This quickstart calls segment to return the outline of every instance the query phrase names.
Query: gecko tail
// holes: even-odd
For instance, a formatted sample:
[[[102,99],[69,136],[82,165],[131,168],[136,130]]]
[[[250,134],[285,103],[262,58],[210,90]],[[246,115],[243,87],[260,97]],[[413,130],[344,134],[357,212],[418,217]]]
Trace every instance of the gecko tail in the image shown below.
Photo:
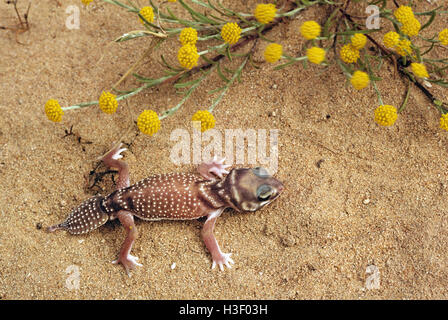
[[[57,230],[63,229],[72,234],[83,234],[91,231],[106,223],[109,219],[109,215],[103,205],[104,197],[102,196],[95,196],[88,199],[78,206],[79,207],[74,208],[64,222],[48,227],[46,232],[53,232]]]
[[[57,230],[63,229],[67,229],[68,226],[66,222],[65,221],[62,223],[51,226],[47,228],[47,232],[53,232]]]

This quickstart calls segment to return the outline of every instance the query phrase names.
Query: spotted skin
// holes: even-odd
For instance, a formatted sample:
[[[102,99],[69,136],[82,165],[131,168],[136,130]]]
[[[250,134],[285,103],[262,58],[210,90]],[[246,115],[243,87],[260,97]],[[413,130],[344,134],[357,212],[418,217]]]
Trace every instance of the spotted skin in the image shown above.
[[[50,232],[60,229],[64,229],[73,234],[83,234],[91,231],[99,227],[108,221],[118,218],[127,232],[126,238],[123,244],[118,257],[113,263],[122,264],[129,276],[130,270],[142,265],[137,262],[138,258],[130,254],[131,248],[138,234],[134,221],[134,217],[152,221],[165,219],[172,220],[180,220],[195,219],[207,216],[201,235],[206,246],[212,256],[212,268],[218,266],[222,271],[226,265],[229,269],[234,262],[230,257],[231,253],[222,253],[213,233],[216,220],[226,208],[232,208],[240,212],[253,212],[263,207],[278,197],[283,189],[283,184],[278,180],[272,177],[261,167],[232,169],[229,173],[222,161],[216,159],[202,164],[198,167],[198,173],[174,173],[153,175],[130,186],[129,172],[127,164],[120,160],[122,150],[119,145],[103,157],[103,161],[107,166],[117,168],[119,173],[117,189],[106,197],[96,196],[85,201],[73,210],[64,222],[48,228]],[[225,178],[222,174],[228,174]]]
[[[63,223],[50,227],[48,231],[54,231],[58,229],[66,229],[69,233],[77,235],[87,233],[97,228],[106,223],[109,219],[109,215],[101,209],[101,202],[105,199],[100,196],[95,196],[85,201],[80,205],[73,210],[68,217]]]

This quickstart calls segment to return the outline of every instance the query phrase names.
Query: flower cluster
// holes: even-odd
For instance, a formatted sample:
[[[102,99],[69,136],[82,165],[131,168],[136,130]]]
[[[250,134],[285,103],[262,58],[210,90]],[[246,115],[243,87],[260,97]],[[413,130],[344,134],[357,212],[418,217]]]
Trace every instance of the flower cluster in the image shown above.
[[[411,63],[411,68],[415,76],[422,78],[429,78],[429,75],[426,68],[424,64],[420,63]]]
[[[275,17],[276,13],[276,8],[274,4],[258,4],[255,9],[254,14],[256,20],[262,24],[267,24],[271,22]]]
[[[190,27],[187,27],[182,30],[180,34],[179,39],[183,46],[184,45],[196,45],[196,43],[198,39],[198,34],[196,30]]]
[[[376,75],[381,69],[381,64],[385,59],[400,58],[397,65],[401,74],[417,82],[426,78],[424,84],[435,83],[445,87],[447,83],[444,78],[448,63],[445,59],[428,58],[424,56],[433,49],[448,45],[448,28],[443,29],[434,36],[419,35],[423,29],[417,17],[431,15],[425,22],[425,28],[431,24],[435,16],[443,12],[439,8],[426,12],[414,14],[412,6],[402,5],[393,11],[382,6],[380,14],[392,22],[395,30],[386,33],[383,38],[384,46],[394,51],[393,54],[379,54],[372,48],[365,50],[368,38],[372,40],[372,44],[384,50],[369,34],[380,30],[366,30],[352,19],[350,10],[341,11],[335,7],[334,13],[323,22],[323,27],[317,22],[313,20],[303,22],[298,30],[305,41],[306,54],[302,56],[289,56],[282,45],[265,38],[265,33],[288,19],[294,18],[301,10],[318,3],[324,5],[337,6],[330,1],[294,1],[294,5],[286,5],[277,11],[276,4],[270,3],[256,5],[252,15],[238,12],[220,5],[223,10],[215,8],[210,2],[207,6],[211,11],[206,14],[201,13],[195,5],[191,6],[187,1],[180,1],[180,8],[186,9],[189,15],[174,15],[164,1],[154,4],[151,0],[149,6],[137,7],[132,1],[114,0],[107,1],[136,14],[146,30],[127,33],[115,41],[125,41],[145,36],[156,37],[165,40],[177,35],[181,45],[177,53],[177,59],[182,68],[171,66],[161,54],[168,75],[154,79],[135,74],[136,79],[144,84],[134,90],[120,92],[119,98],[110,92],[102,92],[99,100],[62,108],[57,100],[51,99],[46,102],[44,111],[49,120],[60,123],[65,111],[97,104],[102,111],[110,115],[117,111],[119,101],[126,99],[143,90],[163,83],[174,82],[174,87],[185,96],[177,105],[164,112],[160,119],[154,110],[144,110],[137,118],[137,128],[144,133],[153,136],[160,128],[160,120],[176,112],[191,94],[210,73],[216,70],[225,85],[210,92],[221,92],[208,110],[199,110],[192,117],[192,121],[199,121],[202,132],[215,127],[215,119],[212,112],[235,80],[241,81],[241,73],[251,62],[254,66],[253,50],[246,51],[238,46],[229,47],[238,43],[253,42],[255,47],[257,41],[262,40],[269,41],[264,51],[264,59],[269,63],[275,63],[283,58],[288,61],[273,68],[280,69],[301,61],[307,66],[306,61],[318,65],[324,63],[327,52],[343,41],[336,60],[355,90],[362,90],[371,84],[378,97],[379,105],[375,110],[375,122],[382,126],[391,126],[396,122],[399,112],[404,109],[408,99],[408,94],[398,111],[394,106],[384,104],[375,82],[382,79]],[[448,132],[448,108],[442,100],[430,98],[441,113],[440,128]],[[223,59],[233,60],[234,56],[236,61],[245,59],[237,69],[219,67]],[[199,71],[201,76],[193,80],[184,80]],[[196,46],[199,39],[206,49],[200,52]],[[334,19],[344,19],[344,23],[335,28]],[[197,67],[200,55],[205,62],[204,66]],[[80,0],[86,7],[94,0]],[[207,43],[217,39],[223,39],[220,44]],[[234,21],[229,22],[225,21],[226,16]],[[432,97],[427,89],[425,94]],[[418,41],[412,42],[417,35]],[[177,0],[166,0],[171,3]]]
[[[440,119],[440,128],[446,131],[448,131],[448,113],[445,113],[444,115],[443,113]]]
[[[265,60],[270,63],[274,63],[278,61],[282,56],[282,45],[276,43],[272,43],[268,45],[265,50],[264,55]]]
[[[397,119],[397,111],[395,107],[390,105],[382,105],[378,107],[377,107],[374,113],[375,115],[375,120],[379,125],[384,126],[392,126],[395,122]]]
[[[307,59],[311,62],[315,64],[321,64],[325,59],[325,54],[326,54],[325,50],[319,47],[310,47],[312,48],[308,48],[306,52]]]
[[[51,99],[46,102],[45,107],[45,113],[48,119],[54,122],[60,122],[62,119],[62,115],[64,115],[64,113],[62,109],[57,100],[53,99]]]
[[[151,23],[154,21],[154,15],[153,8],[149,6],[144,6],[146,7],[141,8],[139,12],[140,15],[147,21]],[[140,18],[140,22],[145,25],[145,21],[144,20]]]
[[[151,136],[157,132],[160,128],[160,120],[156,112],[152,110],[144,110],[139,116],[137,119],[137,126],[139,130],[143,133]]]
[[[307,21],[302,24],[300,28],[300,32],[305,39],[310,40],[314,39],[320,35],[321,31],[321,26],[315,21]]]
[[[404,34],[411,37],[412,36],[416,36],[419,32],[421,27],[420,23],[415,17],[411,7],[403,5],[402,5],[394,11],[394,15],[396,19],[400,22],[402,26],[401,25],[400,31]]]
[[[192,69],[195,65],[196,67],[199,58],[199,54],[198,54],[196,46],[188,44],[181,47],[178,52],[177,58],[182,67],[186,69]]]
[[[367,73],[358,70],[354,72],[350,80],[351,83],[356,90],[360,90],[366,87],[369,83],[369,77]]]
[[[231,45],[237,43],[240,38],[241,32],[242,31],[240,27],[239,27],[237,23],[226,23],[223,27],[221,31],[221,36],[225,42]]]
[[[203,132],[214,127],[215,125],[215,119],[211,113],[207,110],[199,110],[193,115],[192,120],[193,121],[200,121],[201,123],[201,132]]]
[[[438,38],[442,45],[448,46],[448,29],[444,29],[438,34]]]
[[[340,51],[340,56],[343,61],[347,63],[355,63],[360,57],[360,53],[358,49],[356,49],[351,43],[343,46]]]
[[[357,50],[361,50],[365,46],[367,41],[367,37],[363,34],[361,33],[357,33],[351,37],[351,46]]]
[[[99,99],[99,106],[100,108],[104,113],[111,114],[115,113],[117,109],[118,103],[115,95],[109,92],[105,92],[103,91]]]

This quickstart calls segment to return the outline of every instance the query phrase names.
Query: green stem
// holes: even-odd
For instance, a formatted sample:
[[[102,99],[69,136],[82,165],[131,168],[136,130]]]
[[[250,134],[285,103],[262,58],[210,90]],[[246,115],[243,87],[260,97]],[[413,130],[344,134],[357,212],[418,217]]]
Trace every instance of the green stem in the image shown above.
[[[213,112],[213,111],[216,106],[221,100],[224,96],[230,87],[231,85],[235,80],[241,73],[248,60],[249,60],[250,54],[249,54],[240,66],[235,72],[232,77],[226,85],[224,89],[221,93],[213,103],[208,110],[209,112]]]
[[[376,85],[375,81],[372,81],[373,88],[375,89],[379,103],[380,105],[384,105],[381,95]]]

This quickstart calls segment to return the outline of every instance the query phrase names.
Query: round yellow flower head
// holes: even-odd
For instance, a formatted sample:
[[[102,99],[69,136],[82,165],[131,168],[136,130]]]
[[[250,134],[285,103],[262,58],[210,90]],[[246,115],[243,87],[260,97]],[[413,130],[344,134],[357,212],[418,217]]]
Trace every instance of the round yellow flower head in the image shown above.
[[[257,21],[263,24],[267,24],[271,22],[275,17],[276,13],[276,8],[274,4],[258,4],[255,9],[254,14],[255,17]]]
[[[187,27],[182,30],[180,34],[179,39],[183,46],[188,44],[191,45],[195,45],[197,41],[198,38],[196,29],[189,27]]]
[[[302,35],[305,39],[310,40],[314,39],[320,35],[321,31],[321,26],[315,21],[306,21],[301,25],[300,30],[300,31]]]
[[[398,44],[396,46],[396,51],[399,55],[404,56],[410,55],[412,52],[411,43],[412,42],[406,39],[401,39],[403,40],[399,40]]]
[[[113,94],[109,92],[105,92],[103,91],[99,99],[99,106],[100,108],[104,113],[111,114],[115,113],[117,109],[118,103],[116,99],[116,95]]]
[[[390,105],[382,105],[378,107],[377,107],[374,113],[375,113],[375,120],[379,125],[386,126],[390,126],[394,124],[398,117],[396,108]]]
[[[268,45],[265,50],[264,55],[265,60],[270,63],[274,63],[278,61],[282,56],[282,45],[276,43],[272,43]]]
[[[152,110],[144,110],[139,116],[137,120],[137,126],[139,130],[143,133],[151,136],[157,132],[160,128],[160,120],[156,112]]]
[[[223,27],[221,31],[221,35],[224,41],[229,44],[232,45],[236,43],[237,43],[240,38],[241,30],[237,23],[226,23]]]
[[[64,115],[64,113],[62,109],[57,100],[53,99],[51,99],[46,102],[45,107],[45,113],[48,119],[54,122],[60,122],[62,119],[62,115]]]
[[[176,2],[176,0],[168,0],[168,2]]]
[[[393,31],[386,33],[383,38],[383,42],[386,47],[389,48],[394,48],[398,43],[400,39],[400,35],[397,33]]]
[[[413,18],[411,19],[405,23],[403,25],[400,30],[401,30],[402,33],[411,37],[412,36],[417,36],[420,30],[421,26],[420,22],[417,19]]]
[[[201,132],[203,132],[214,127],[215,125],[215,119],[213,115],[207,110],[199,110],[193,115],[192,120],[193,121],[200,121],[201,123]]]
[[[444,130],[448,131],[448,114],[442,114],[441,118],[440,119],[440,128]]]
[[[82,3],[86,6],[87,6],[94,0],[81,0]]]
[[[142,8],[141,9],[139,12],[141,16],[143,16],[146,20],[147,21],[151,23],[154,21],[154,15],[153,8],[149,6],[146,6]],[[142,24],[145,24],[145,22],[143,19],[139,18]]]
[[[343,61],[347,63],[355,63],[358,59],[360,56],[359,50],[352,46],[354,45],[351,44],[347,44],[343,46],[340,51],[340,56]]]
[[[199,58],[199,53],[198,55],[196,46],[192,45],[184,45],[179,49],[178,54],[178,60],[182,67],[186,68],[187,69],[191,69],[198,64],[197,63],[197,62]]]
[[[356,90],[360,90],[366,87],[369,83],[369,77],[367,73],[358,70],[354,72],[350,80],[351,83]]]
[[[364,34],[360,33],[357,33],[351,37],[351,43],[354,48],[358,50],[362,49],[366,45],[367,39],[367,38]]]
[[[411,7],[403,5],[402,5],[394,11],[394,15],[397,20],[403,24],[415,17]]]
[[[326,53],[324,49],[317,47],[312,47],[307,49],[306,54],[309,61],[315,64],[319,64],[323,62],[325,59],[325,55]]]
[[[424,64],[420,63],[411,63],[411,69],[415,76],[422,78],[429,78],[429,75],[426,68]]]
[[[438,38],[440,42],[441,42],[443,46],[444,45],[448,46],[448,29],[444,29],[438,34]]]

